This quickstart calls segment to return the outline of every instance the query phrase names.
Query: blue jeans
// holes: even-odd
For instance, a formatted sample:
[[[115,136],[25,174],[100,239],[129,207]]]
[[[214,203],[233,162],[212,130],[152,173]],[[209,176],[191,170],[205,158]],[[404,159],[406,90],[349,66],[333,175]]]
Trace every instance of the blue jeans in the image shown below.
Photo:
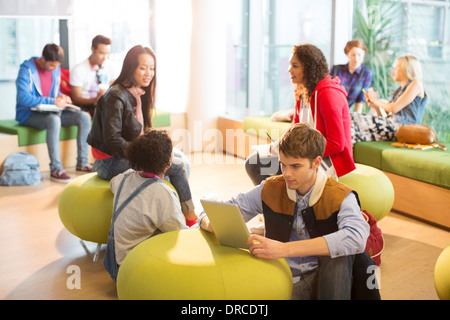
[[[185,214],[194,210],[195,208],[193,202],[186,169],[186,166],[182,159],[182,155],[175,152],[172,161],[172,166],[166,171],[165,175],[169,180],[177,192],[180,200],[182,212]],[[120,158],[116,159],[112,158],[108,158],[101,160],[96,160],[93,166],[93,170],[96,171],[99,177],[105,180],[110,180],[115,176],[131,168],[130,167],[129,162],[124,158]]]
[[[353,255],[334,258],[326,256],[320,256],[318,267],[311,271],[301,276],[300,281],[294,284],[293,288],[292,297],[293,300],[350,300],[351,298],[353,264],[355,256]]]
[[[88,113],[81,111],[75,111],[63,110],[60,114],[54,113],[49,113],[33,112],[23,125],[43,130],[46,130],[46,140],[50,161],[50,169],[52,172],[57,170],[62,169],[62,165],[59,147],[60,135],[61,126],[77,126],[77,158],[76,165],[80,166],[88,164],[88,155],[89,147],[86,141],[88,135],[91,127],[91,120]]]

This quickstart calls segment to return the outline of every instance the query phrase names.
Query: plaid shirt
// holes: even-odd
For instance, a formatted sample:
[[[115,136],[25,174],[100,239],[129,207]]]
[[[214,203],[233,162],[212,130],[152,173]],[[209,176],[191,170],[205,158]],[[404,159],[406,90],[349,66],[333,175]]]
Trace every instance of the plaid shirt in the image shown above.
[[[343,85],[347,91],[348,95],[347,98],[349,107],[356,103],[365,101],[365,97],[362,91],[363,88],[367,90],[370,86],[372,81],[372,70],[362,64],[352,75],[348,68],[348,64],[344,65],[336,65],[332,67],[330,74],[333,78],[338,75],[341,81],[341,85]]]

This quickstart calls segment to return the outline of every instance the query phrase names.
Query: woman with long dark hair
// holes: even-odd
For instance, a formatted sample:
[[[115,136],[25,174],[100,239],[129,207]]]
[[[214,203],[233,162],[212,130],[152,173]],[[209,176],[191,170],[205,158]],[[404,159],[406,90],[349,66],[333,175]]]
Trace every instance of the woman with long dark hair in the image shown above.
[[[129,144],[152,127],[151,118],[154,109],[156,78],[156,56],[150,48],[137,45],[129,50],[124,60],[120,75],[98,102],[96,107],[92,125],[87,141],[91,145],[93,155],[95,159],[94,168],[100,178],[108,180],[130,168],[129,162],[125,155],[125,151]],[[174,156],[172,164],[166,174],[177,191],[180,198],[182,210],[189,225],[195,224],[196,218],[184,162],[179,158]]]

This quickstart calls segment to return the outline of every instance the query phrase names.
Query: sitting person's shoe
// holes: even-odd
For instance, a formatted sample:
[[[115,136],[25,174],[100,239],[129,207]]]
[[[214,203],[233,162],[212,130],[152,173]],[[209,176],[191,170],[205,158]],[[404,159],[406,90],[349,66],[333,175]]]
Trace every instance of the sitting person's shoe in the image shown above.
[[[62,169],[61,169],[51,172],[50,180],[61,183],[68,183],[73,180],[71,178],[71,177],[67,175],[65,171]]]
[[[76,166],[76,171],[87,172],[91,172],[93,171],[93,167],[91,165],[87,164],[86,165],[78,166]]]

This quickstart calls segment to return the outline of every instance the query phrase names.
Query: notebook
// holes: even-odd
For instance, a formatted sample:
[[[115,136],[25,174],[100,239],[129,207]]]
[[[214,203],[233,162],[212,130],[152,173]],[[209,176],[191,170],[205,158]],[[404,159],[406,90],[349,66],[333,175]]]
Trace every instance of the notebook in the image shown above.
[[[32,111],[45,112],[59,112],[62,110],[56,106],[57,105],[45,104],[41,104],[31,108]],[[72,110],[70,111],[77,110],[82,110],[78,106],[70,104],[67,104],[65,108],[63,109]]]
[[[204,210],[209,219],[217,238],[222,245],[238,248],[246,249],[250,248],[247,242],[250,233],[239,209],[238,205],[209,200],[200,200]]]

